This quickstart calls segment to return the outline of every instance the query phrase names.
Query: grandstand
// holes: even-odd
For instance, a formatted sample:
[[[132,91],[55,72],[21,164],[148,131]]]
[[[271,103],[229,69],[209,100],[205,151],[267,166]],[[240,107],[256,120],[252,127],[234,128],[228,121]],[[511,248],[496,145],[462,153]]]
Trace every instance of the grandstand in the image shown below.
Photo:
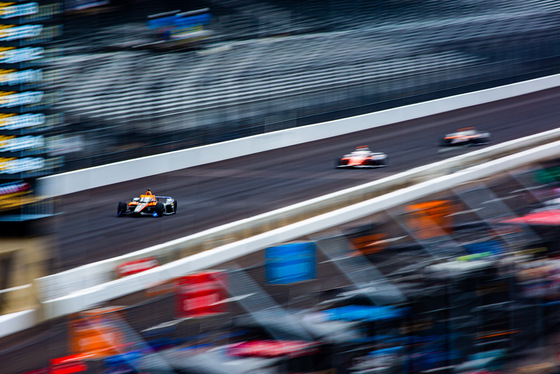
[[[388,1],[383,3],[363,1],[304,2],[240,0],[210,1],[204,3],[216,18],[211,26],[215,32],[202,48],[163,52],[142,48],[150,38],[144,19],[149,13],[164,10],[152,4],[123,17],[122,9],[108,10],[95,18],[95,29],[85,39],[80,31],[87,23],[81,22],[75,33],[72,28],[86,16],[71,18],[66,33],[73,37],[65,40],[66,56],[55,61],[53,67],[59,70],[58,88],[64,92],[64,99],[58,108],[66,113],[67,125],[64,131],[86,135],[89,142],[77,159],[87,157],[92,164],[206,143],[370,111],[513,81],[548,74],[555,69],[560,50],[558,43],[560,3],[544,0],[518,1]],[[69,154],[67,167],[89,166],[73,162]]]

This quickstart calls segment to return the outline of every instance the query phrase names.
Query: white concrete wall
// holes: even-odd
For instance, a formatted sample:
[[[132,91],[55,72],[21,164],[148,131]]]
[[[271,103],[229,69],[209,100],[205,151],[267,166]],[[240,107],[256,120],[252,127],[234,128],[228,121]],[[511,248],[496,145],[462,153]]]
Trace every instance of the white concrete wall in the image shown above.
[[[146,157],[40,178],[38,187],[39,193],[49,196],[60,196],[84,190],[195,166],[307,142],[313,141],[432,115],[543,90],[560,85],[560,74],[523,82],[401,107],[353,117],[248,137],[215,144]]]
[[[185,248],[194,247],[205,242],[223,242],[223,238],[236,237],[242,239],[245,231],[264,232],[278,222],[295,222],[308,212],[334,210],[351,204],[362,197],[378,191],[391,190],[406,183],[417,183],[453,173],[457,170],[467,168],[474,164],[481,164],[494,159],[505,152],[515,152],[521,147],[536,147],[551,140],[560,140],[560,128],[503,143],[420,167],[379,180],[333,193],[239,221],[224,225],[168,242],[116,257],[82,266],[35,280],[35,285],[41,301],[61,297],[80,290],[114,280],[116,267],[125,262],[152,256],[178,258],[172,253],[179,252]]]
[[[80,311],[97,304],[135,292],[141,291],[154,284],[196,271],[214,267],[222,263],[266,248],[273,245],[302,237],[385,210],[422,197],[458,186],[469,181],[487,177],[505,171],[510,170],[520,165],[559,155],[560,141],[541,146],[537,148],[478,165],[450,175],[443,176],[375,198],[261,234],[233,243],[222,246],[133,275],[74,292],[68,295],[54,299],[43,301],[43,316],[47,319],[61,316]]]

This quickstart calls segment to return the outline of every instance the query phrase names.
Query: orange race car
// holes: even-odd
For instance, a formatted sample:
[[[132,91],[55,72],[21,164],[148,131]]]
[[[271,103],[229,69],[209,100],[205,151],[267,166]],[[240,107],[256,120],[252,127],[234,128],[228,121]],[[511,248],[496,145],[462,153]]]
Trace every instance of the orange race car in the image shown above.
[[[474,127],[467,127],[458,129],[454,132],[446,135],[440,140],[440,145],[443,146],[466,145],[475,145],[486,144],[490,142],[490,133],[477,131]]]
[[[120,217],[126,215],[150,215],[154,217],[160,217],[164,215],[169,215],[176,214],[177,210],[177,201],[171,197],[167,196],[155,196],[148,188],[147,192],[139,197],[135,197],[129,202],[121,201],[118,203],[117,216]]]
[[[372,152],[368,146],[358,146],[354,151],[349,154],[344,155],[343,157],[337,160],[336,168],[372,168],[385,167],[387,164],[387,155],[382,152]]]

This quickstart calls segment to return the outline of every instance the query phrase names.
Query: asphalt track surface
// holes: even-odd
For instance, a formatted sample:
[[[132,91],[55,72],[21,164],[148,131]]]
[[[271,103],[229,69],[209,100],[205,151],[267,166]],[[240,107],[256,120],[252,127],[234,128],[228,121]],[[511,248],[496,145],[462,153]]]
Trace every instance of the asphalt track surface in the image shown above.
[[[419,166],[480,149],[485,146],[449,148],[439,148],[437,144],[440,137],[460,127],[475,126],[480,130],[492,132],[492,145],[556,128],[560,117],[560,88],[547,91],[368,130],[318,141],[130,181],[64,196],[57,203],[58,216],[53,221],[52,229],[55,234],[55,272],[141,249],[286,206],[336,191],[372,181]],[[158,218],[148,217],[116,217],[117,203],[142,194],[149,187],[155,194],[172,196],[179,202],[177,215]],[[388,156],[387,168],[348,170],[335,169],[335,160],[359,145],[368,145],[374,151],[384,151]]]

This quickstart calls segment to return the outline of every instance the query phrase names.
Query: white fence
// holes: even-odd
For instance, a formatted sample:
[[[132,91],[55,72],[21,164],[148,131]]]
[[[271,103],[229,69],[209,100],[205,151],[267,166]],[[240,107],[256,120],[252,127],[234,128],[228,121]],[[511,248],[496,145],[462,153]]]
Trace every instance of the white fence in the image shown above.
[[[524,149],[529,149],[560,139],[560,128],[542,133],[496,145],[428,165],[423,166],[379,180],[340,191],[260,215],[235,222],[117,257],[89,264],[38,279],[35,282],[41,301],[62,297],[85,288],[93,287],[115,279],[115,268],[122,263],[155,255],[164,263],[222,245],[240,240],[330,211],[361,202],[391,191],[453,173],[471,166],[484,163],[511,153],[516,153]]]
[[[469,181],[487,177],[529,163],[559,155],[560,142],[554,142],[529,150],[477,165],[450,175],[445,175],[356,204],[267,232],[225,245],[139,273],[71,293],[71,294],[54,299],[43,301],[43,318],[49,319],[77,312],[102,302],[121,297],[131,293],[141,291],[154,284],[196,271],[214,267],[222,263],[266,248],[279,243],[293,240],[308,235],[382,211],[425,196],[455,187]]]

